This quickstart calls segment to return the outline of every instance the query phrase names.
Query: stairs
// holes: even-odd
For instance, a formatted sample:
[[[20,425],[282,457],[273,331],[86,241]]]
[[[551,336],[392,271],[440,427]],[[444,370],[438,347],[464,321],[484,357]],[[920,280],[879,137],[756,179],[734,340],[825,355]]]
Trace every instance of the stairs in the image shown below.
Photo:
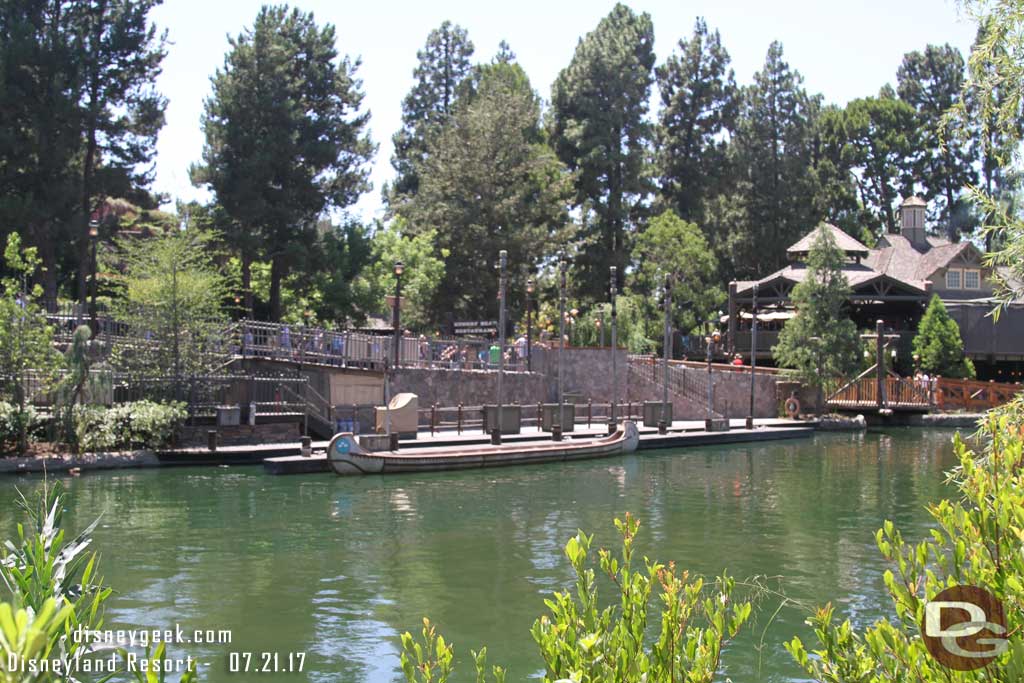
[[[702,419],[707,417],[707,404],[708,380],[707,373],[695,369],[669,364],[668,371],[668,388],[671,400],[676,406],[677,419]],[[629,377],[632,384],[642,386],[647,390],[642,392],[648,400],[661,400],[664,384],[661,361],[652,356],[631,355],[628,360]],[[712,408],[711,418],[724,418],[723,414]]]

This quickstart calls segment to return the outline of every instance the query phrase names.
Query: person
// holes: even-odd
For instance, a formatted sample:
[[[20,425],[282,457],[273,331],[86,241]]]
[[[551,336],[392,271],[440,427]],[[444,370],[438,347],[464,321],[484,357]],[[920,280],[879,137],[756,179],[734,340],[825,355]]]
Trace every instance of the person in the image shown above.
[[[501,359],[501,350],[496,342],[492,341],[489,351],[489,363],[491,368],[497,368]]]
[[[527,345],[525,336],[521,336],[516,340],[515,344],[519,365],[525,367],[527,356]]]
[[[742,358],[740,354],[735,354],[732,364],[734,366],[743,366],[744,364]]]
[[[419,342],[418,346],[420,363],[422,367],[429,367],[431,359],[430,349],[430,345],[425,335],[421,334],[419,338]]]

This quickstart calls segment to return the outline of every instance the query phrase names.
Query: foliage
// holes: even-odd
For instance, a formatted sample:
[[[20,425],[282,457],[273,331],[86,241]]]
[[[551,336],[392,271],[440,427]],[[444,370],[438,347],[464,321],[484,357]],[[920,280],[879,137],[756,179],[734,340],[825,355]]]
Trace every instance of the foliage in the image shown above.
[[[18,524],[18,542],[7,541],[0,548],[0,587],[5,593],[0,604],[0,656],[5,664],[16,659],[23,662],[56,659],[73,662],[98,650],[96,644],[73,636],[76,631],[93,632],[103,629],[105,604],[113,592],[98,574],[98,555],[89,549],[98,519],[72,539],[67,539],[62,524],[65,494],[61,485],[47,482],[37,498],[30,502],[20,491],[17,504],[28,518],[28,525]],[[80,679],[49,671],[21,673],[15,671],[7,672],[4,665],[0,670],[0,683],[62,683]],[[197,679],[193,669],[182,675],[180,683],[194,683]],[[136,671],[135,678],[141,683],[157,683],[157,678],[144,678]],[[162,659],[165,646],[161,644],[155,656]],[[97,682],[102,683],[114,676],[109,674]]]
[[[723,45],[718,30],[710,32],[703,18],[697,18],[691,39],[678,42],[679,54],[673,54],[656,71],[661,100],[656,138],[659,182],[662,199],[684,219],[703,225],[705,202],[719,192],[729,172],[726,133],[734,131],[740,103],[740,96],[730,64],[730,57]]]
[[[650,125],[646,119],[655,56],[653,50],[653,25],[649,14],[637,14],[619,2],[596,28],[581,39],[568,66],[560,72],[552,87],[550,118],[551,142],[558,156],[576,176],[576,204],[585,216],[578,227],[579,255],[575,263],[580,271],[581,294],[590,301],[602,298],[610,266],[617,265],[621,286],[630,247],[630,238],[642,216],[646,198],[652,189],[647,166],[647,146],[651,137]]]
[[[87,402],[97,402],[109,390],[111,383],[110,373],[104,372],[104,364],[98,363],[90,347],[91,330],[88,326],[82,325],[74,330],[71,342],[65,352],[64,359],[65,372],[56,387],[56,418],[59,423],[58,428],[65,442],[70,443],[73,449],[77,449],[77,432],[74,427],[73,411],[75,405]]]
[[[967,0],[964,4],[982,28],[969,59],[968,77],[959,100],[949,114],[969,123],[958,129],[960,135],[976,135],[982,147],[982,157],[986,163],[1010,169],[1019,158],[1019,147],[1024,131],[1021,103],[1024,99],[1024,6],[1017,0]],[[985,255],[986,264],[993,267],[998,300],[1004,305],[1024,295],[1024,221],[1000,195],[987,187],[976,187],[971,190],[971,197],[986,220],[985,235],[989,243],[996,247]]]
[[[43,435],[44,419],[33,406],[27,405],[22,409],[16,405],[6,401],[0,401],[0,450],[8,451],[12,450],[19,455],[24,450],[23,445],[39,438]]]
[[[922,149],[913,167],[916,177],[924,186],[926,200],[940,199],[940,202],[929,201],[931,206],[940,205],[938,220],[946,225],[946,236],[952,241],[956,241],[960,233],[971,229],[971,215],[958,199],[962,188],[976,181],[975,165],[977,157],[974,141],[971,135],[957,135],[951,127],[959,123],[956,118],[946,116],[947,111],[954,105],[964,84],[964,61],[960,51],[948,44],[940,46],[928,45],[924,52],[910,52],[905,55],[897,73],[899,98],[915,109],[919,138],[937,140],[939,144],[928,145]]]
[[[771,350],[778,365],[794,369],[796,376],[805,383],[822,390],[838,378],[850,375],[858,366],[860,345],[856,326],[844,310],[851,289],[842,270],[845,255],[838,247],[830,230],[821,225],[818,230],[808,255],[806,272],[803,280],[794,287],[790,298],[798,314],[786,323],[779,335],[778,343]]]
[[[326,210],[351,206],[368,187],[368,164],[376,150],[366,133],[370,114],[360,112],[363,95],[356,73],[360,60],[337,59],[334,25],[316,26],[313,15],[283,6],[264,6],[252,26],[231,40],[224,66],[213,76],[213,94],[206,101],[202,125],[206,138],[202,164],[191,168],[193,182],[210,188],[236,229],[254,232],[257,256],[271,263],[270,318],[276,321],[282,317],[281,284],[294,265],[304,262],[315,245],[317,221]]]
[[[166,39],[147,19],[160,0],[29,0],[0,2],[0,22],[5,37],[0,43],[0,64],[10,65],[0,73],[0,111],[4,112],[5,134],[0,137],[0,221],[27,226],[27,235],[38,248],[45,267],[42,276],[48,298],[56,298],[58,277],[77,270],[77,299],[85,303],[86,279],[90,264],[87,224],[97,207],[99,196],[125,197],[142,191],[152,180],[157,133],[163,124],[166,101],[154,87],[165,52]]]
[[[618,589],[618,600],[602,608],[597,585],[597,571],[590,565],[592,537],[580,532],[566,543],[565,552],[576,576],[575,595],[570,591],[556,592],[545,603],[550,611],[536,620],[530,630],[545,665],[544,682],[607,683],[623,681],[711,683],[719,670],[723,649],[751,616],[751,602],[734,602],[735,581],[726,575],[707,585],[701,577],[691,579],[688,572],[678,573],[673,562],[666,565],[644,558],[644,569],[634,569],[634,543],[640,523],[628,513],[624,520],[614,520],[622,540],[622,551],[617,554],[601,548],[597,553],[597,567]],[[402,666],[407,682],[446,681],[453,671],[453,650],[425,619],[421,642],[416,642],[408,632],[402,635]],[[478,683],[486,680],[486,648],[474,654]],[[660,603],[659,626],[652,629],[647,621]],[[505,671],[495,666],[492,672],[496,683],[504,681]]]
[[[466,83],[452,115],[427,145],[427,157],[418,167],[419,191],[412,200],[398,208],[414,234],[427,230],[435,231],[435,254],[447,253],[442,281],[430,305],[430,318],[437,323],[446,315],[464,319],[497,318],[498,277],[489,277],[500,250],[506,250],[511,265],[507,289],[510,307],[519,308],[528,272],[532,272],[542,260],[544,246],[564,243],[572,186],[565,168],[543,141],[540,123],[540,101],[519,64],[500,63],[479,67],[471,80]]]
[[[427,159],[429,143],[447,122],[453,111],[459,87],[471,70],[470,59],[475,49],[465,29],[446,20],[438,28],[431,31],[423,48],[417,52],[418,63],[412,74],[416,83],[402,102],[402,128],[393,136],[394,154],[391,161],[397,176],[385,195],[390,203],[400,202],[402,198],[415,195],[419,188],[419,166]]]
[[[59,356],[53,348],[53,334],[42,309],[35,300],[43,293],[39,286],[29,287],[29,281],[40,265],[36,250],[33,246],[22,250],[19,233],[11,233],[8,237],[4,254],[7,271],[12,274],[0,281],[0,390],[0,396],[12,402],[18,414],[10,424],[18,428],[14,442],[15,448],[21,451],[26,449],[31,421],[27,413],[29,397],[25,394],[30,371],[40,390],[46,390],[59,363]]]
[[[629,353],[642,354],[653,353],[661,339],[660,327],[655,338],[648,337],[646,311],[646,296],[626,294],[616,297],[616,340],[619,348],[625,348]],[[579,313],[574,324],[565,326],[565,332],[570,344],[577,346],[599,346],[601,339],[601,331],[596,322],[599,310],[603,315],[604,345],[611,346],[611,303],[592,304],[589,308],[580,308],[584,304],[567,301],[566,311],[578,306]],[[558,321],[559,313],[557,294],[542,301],[534,314],[534,329],[548,339],[557,340],[559,329]]]
[[[175,382],[168,388],[175,397],[180,397],[181,378],[207,373],[222,365],[228,354],[223,333],[226,318],[222,309],[229,291],[228,284],[216,265],[211,247],[214,236],[194,228],[147,239],[124,238],[118,243],[119,255],[124,271],[119,281],[119,297],[115,300],[114,311],[118,320],[126,324],[129,335],[116,342],[112,355],[112,363],[118,370],[129,374],[134,382],[170,378]]]
[[[958,324],[951,318],[939,296],[934,294],[918,325],[918,329],[913,341],[913,353],[919,356],[921,369],[931,374],[945,377],[973,379],[975,374],[973,365],[970,360],[964,357],[964,347]]]
[[[988,589],[1003,606],[1009,634],[1017,634],[1024,623],[1024,556],[1020,552],[1020,540],[1024,535],[1024,403],[1020,400],[991,412],[983,419],[977,440],[982,449],[975,451],[957,433],[953,442],[959,463],[948,480],[958,495],[929,506],[929,511],[938,528],[931,530],[931,537],[916,544],[908,543],[890,520],[876,534],[877,547],[893,567],[883,577],[897,614],[895,621],[879,620],[860,633],[846,620],[839,624],[832,605],[821,608],[807,623],[814,629],[817,647],[810,652],[799,637],[786,644],[787,649],[812,680],[824,683],[878,683],[906,681],[909,671],[922,683],[957,682],[1015,683],[1024,677],[1024,644],[1019,638],[1009,637],[1009,651],[984,668],[971,672],[956,672],[941,666],[929,655],[919,632],[926,603],[942,590],[955,585],[972,585]]]
[[[782,44],[774,41],[769,48],[763,68],[754,75],[754,83],[743,90],[743,103],[735,137],[737,161],[741,169],[737,195],[745,205],[746,222],[732,226],[728,247],[732,255],[732,271],[739,275],[760,276],[784,266],[785,248],[794,242],[812,225],[816,224],[823,213],[814,200],[819,190],[812,163],[814,125],[819,107],[818,97],[811,97],[803,87],[803,77],[784,60]]]
[[[91,452],[146,448],[151,449],[167,446],[172,442],[178,428],[188,416],[184,403],[171,403],[165,404],[144,400],[119,404],[109,408],[100,406],[82,405],[75,406],[72,415],[77,442],[83,451]]]
[[[390,316],[391,310],[386,298],[394,296],[396,282],[393,270],[395,262],[401,261],[405,267],[402,279],[402,294],[401,317],[403,327],[415,330],[425,329],[431,322],[431,303],[439,289],[445,273],[445,261],[451,254],[443,247],[439,256],[436,252],[436,231],[429,230],[413,235],[408,234],[408,223],[403,217],[397,216],[387,225],[378,227],[371,241],[372,254],[368,265],[353,285],[368,304],[367,312],[382,316]]]

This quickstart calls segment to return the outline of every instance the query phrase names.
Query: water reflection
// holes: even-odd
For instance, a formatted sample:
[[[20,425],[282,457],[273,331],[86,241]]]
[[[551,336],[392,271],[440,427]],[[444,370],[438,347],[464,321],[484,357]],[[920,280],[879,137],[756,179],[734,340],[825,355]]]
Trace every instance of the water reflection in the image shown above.
[[[511,666],[510,680],[520,680],[540,666],[528,630],[551,591],[570,585],[571,573],[561,547],[580,528],[595,534],[595,546],[612,547],[618,542],[610,520],[630,510],[643,521],[638,551],[700,573],[781,576],[784,593],[807,605],[832,600],[861,626],[889,612],[880,577],[885,568],[872,537],[885,518],[894,519],[909,540],[923,537],[928,520],[924,504],[943,495],[944,472],[951,464],[950,433],[900,430],[859,435],[820,435],[812,440],[670,452],[644,452],[619,460],[420,476],[337,478],[331,476],[271,477],[249,468],[111,472],[70,480],[69,524],[80,527],[102,512],[105,518],[96,535],[106,578],[117,590],[108,621],[120,627],[232,628],[232,645],[186,646],[204,664],[203,679],[215,683],[240,680],[226,671],[228,650],[307,652],[306,673],[292,681],[398,681],[398,633],[417,629],[425,614],[456,644],[462,681],[473,680],[469,649],[487,644],[491,661]],[[799,674],[780,645],[796,633],[805,634],[804,612],[794,604],[783,609],[768,628],[760,656],[756,647],[776,603],[764,602],[758,624],[730,647],[724,662],[735,681],[786,681]],[[0,506],[0,531],[12,536],[17,518],[12,506]],[[39,479],[0,480],[0,493],[9,501],[15,484],[33,490]]]

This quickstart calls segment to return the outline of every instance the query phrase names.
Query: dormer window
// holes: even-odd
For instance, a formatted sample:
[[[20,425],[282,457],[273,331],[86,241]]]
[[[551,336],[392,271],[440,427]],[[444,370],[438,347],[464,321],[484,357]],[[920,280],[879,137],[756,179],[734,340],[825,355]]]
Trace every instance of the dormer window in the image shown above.
[[[965,269],[963,272],[963,285],[964,289],[971,289],[973,290],[980,289],[980,271],[977,269]]]
[[[946,271],[946,289],[962,289],[961,278],[961,270],[955,269],[950,269]]]

